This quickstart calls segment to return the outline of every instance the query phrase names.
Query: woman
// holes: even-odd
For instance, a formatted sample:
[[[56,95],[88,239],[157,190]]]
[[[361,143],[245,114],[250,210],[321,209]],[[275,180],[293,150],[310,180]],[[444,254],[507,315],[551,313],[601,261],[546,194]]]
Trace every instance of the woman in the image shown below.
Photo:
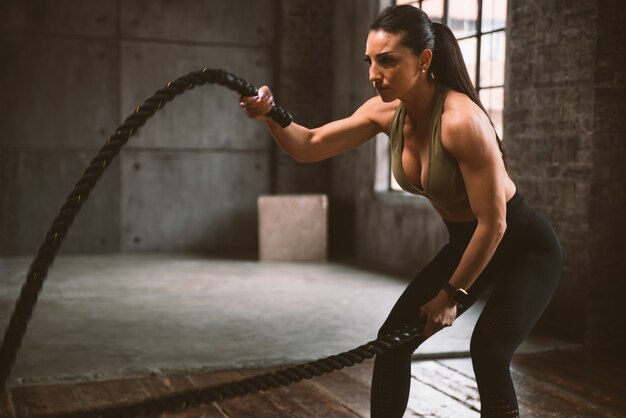
[[[469,79],[456,38],[445,25],[431,22],[423,11],[411,6],[395,6],[384,10],[370,27],[365,53],[370,79],[379,94],[366,102],[350,117],[312,129],[293,123],[284,130],[265,116],[273,104],[271,91],[264,85],[256,97],[242,97],[240,105],[249,117],[264,121],[281,148],[299,162],[316,162],[355,148],[382,131],[389,135],[392,149],[392,171],[399,184],[407,191],[427,197],[449,230],[449,241],[436,256],[414,279],[399,299],[379,332],[383,334],[426,317],[423,337],[376,358],[372,382],[371,417],[400,418],[405,412],[409,392],[411,355],[418,345],[437,331],[452,324],[455,318],[466,310],[489,285],[494,287],[472,334],[471,355],[481,400],[481,417],[519,417],[518,405],[509,369],[512,354],[531,330],[549,302],[559,279],[562,261],[560,245],[552,229],[542,216],[525,204],[507,172],[503,147]]]

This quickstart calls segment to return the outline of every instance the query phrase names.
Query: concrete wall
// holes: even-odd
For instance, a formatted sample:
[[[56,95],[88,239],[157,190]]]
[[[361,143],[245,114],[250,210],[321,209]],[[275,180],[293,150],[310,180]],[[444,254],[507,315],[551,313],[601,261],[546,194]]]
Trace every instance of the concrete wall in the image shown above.
[[[225,68],[255,84],[270,82],[274,75],[276,2],[272,0],[252,1],[185,0],[180,2],[156,1],[23,1],[11,0],[0,3],[0,88],[4,92],[0,107],[0,121],[4,129],[0,139],[0,254],[34,253],[58,209],[91,158],[120,122],[140,103],[167,82],[190,71],[208,67]],[[152,118],[138,136],[134,137],[107,171],[78,217],[61,250],[67,253],[170,250],[213,252],[251,252],[256,250],[256,197],[271,190],[271,153],[274,148],[263,126],[246,120],[238,108],[236,95],[222,88],[201,87],[177,99]]]

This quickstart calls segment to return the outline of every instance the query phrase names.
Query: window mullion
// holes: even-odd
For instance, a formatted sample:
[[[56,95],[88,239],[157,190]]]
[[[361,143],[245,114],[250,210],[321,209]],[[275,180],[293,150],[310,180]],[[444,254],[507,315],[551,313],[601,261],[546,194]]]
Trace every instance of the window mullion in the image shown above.
[[[497,29],[484,32],[483,32],[479,35],[482,35],[480,36],[493,34],[499,32],[506,32],[506,29],[504,28],[500,28],[502,29]],[[461,41],[472,38],[478,36],[476,35],[469,35],[465,36],[456,38],[458,40],[456,41]]]

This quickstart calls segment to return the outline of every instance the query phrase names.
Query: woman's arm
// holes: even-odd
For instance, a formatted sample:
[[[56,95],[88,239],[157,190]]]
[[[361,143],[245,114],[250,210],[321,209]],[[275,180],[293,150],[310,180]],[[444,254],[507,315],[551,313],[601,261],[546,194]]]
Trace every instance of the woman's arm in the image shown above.
[[[449,115],[445,147],[457,160],[463,177],[472,211],[477,219],[477,227],[455,271],[449,281],[451,285],[457,288],[469,289],[491,259],[506,230],[506,197],[505,188],[507,176],[502,157],[490,122],[482,112],[469,115],[460,113]]]
[[[382,131],[380,124],[376,122],[376,115],[380,113],[382,101],[377,97],[370,99],[349,117],[329,123],[317,128],[310,129],[292,122],[288,127],[283,128],[265,116],[273,106],[273,101],[270,89],[264,86],[259,89],[259,97],[242,97],[240,103],[245,113],[251,118],[264,121],[272,135],[283,150],[298,162],[317,162],[357,147]]]
[[[482,112],[453,111],[446,116],[446,122],[443,126],[442,139],[445,147],[457,160],[463,177],[472,211],[477,219],[477,227],[456,269],[448,281],[455,288],[469,289],[491,259],[506,230],[506,198],[505,193],[506,173],[502,157],[490,122]],[[450,300],[447,294],[442,290],[435,298],[422,307],[421,311],[429,316],[424,335],[428,336],[445,326],[451,325],[456,315],[456,306]]]

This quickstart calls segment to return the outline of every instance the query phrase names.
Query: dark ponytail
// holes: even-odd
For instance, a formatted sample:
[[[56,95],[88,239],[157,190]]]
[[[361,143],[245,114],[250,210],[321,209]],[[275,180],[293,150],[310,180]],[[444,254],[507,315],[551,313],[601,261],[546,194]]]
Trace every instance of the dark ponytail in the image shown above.
[[[446,25],[436,22],[431,23],[435,39],[432,61],[429,70],[429,75],[439,82],[465,94],[469,97],[485,111],[478,94],[472,83],[465,64],[459,44],[451,30]]]
[[[489,119],[494,130],[499,148],[502,154],[505,166],[507,166],[507,162],[504,147],[492,121],[481,101],[479,95],[474,86],[468,73],[459,44],[449,27],[441,23],[435,22],[431,22],[435,40],[435,48],[433,51],[433,56],[429,71],[430,76],[439,82],[465,94],[482,109]]]
[[[433,56],[429,70],[429,76],[438,82],[465,94],[482,109],[494,128],[499,148],[503,156],[505,168],[507,164],[504,148],[493,123],[481,101],[477,92],[471,81],[457,40],[453,33],[446,25],[436,22],[431,22],[426,13],[416,7],[408,5],[386,7],[370,26],[370,31],[382,30],[388,33],[400,35],[400,43],[411,49],[418,56],[426,49],[431,49]]]

